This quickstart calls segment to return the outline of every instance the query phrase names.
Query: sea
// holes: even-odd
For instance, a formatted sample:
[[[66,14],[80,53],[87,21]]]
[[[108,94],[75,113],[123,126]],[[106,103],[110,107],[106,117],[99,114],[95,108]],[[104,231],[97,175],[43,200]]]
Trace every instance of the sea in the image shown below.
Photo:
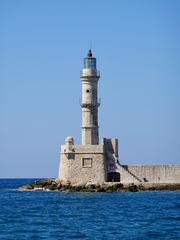
[[[18,187],[36,180],[37,179],[0,179],[0,240],[21,240],[46,239],[50,240],[73,239],[81,239],[88,240],[92,239],[113,240],[119,240],[117,239],[128,240],[135,239],[139,240],[154,239],[171,239],[180,239],[180,192],[125,192],[103,193],[71,193],[65,192],[19,191]]]

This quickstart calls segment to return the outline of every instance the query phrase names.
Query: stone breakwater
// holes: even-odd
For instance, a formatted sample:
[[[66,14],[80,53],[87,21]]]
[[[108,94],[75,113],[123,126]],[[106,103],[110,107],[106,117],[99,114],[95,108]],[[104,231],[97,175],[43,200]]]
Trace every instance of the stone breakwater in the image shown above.
[[[102,184],[93,184],[89,183],[82,185],[73,185],[69,182],[63,182],[58,179],[42,179],[44,180],[39,180],[23,186],[18,189],[21,190],[29,190],[50,191],[71,192],[128,192],[149,191],[179,191],[180,189],[180,183],[176,184],[158,183],[150,183],[128,184],[117,183],[110,182],[106,182]]]

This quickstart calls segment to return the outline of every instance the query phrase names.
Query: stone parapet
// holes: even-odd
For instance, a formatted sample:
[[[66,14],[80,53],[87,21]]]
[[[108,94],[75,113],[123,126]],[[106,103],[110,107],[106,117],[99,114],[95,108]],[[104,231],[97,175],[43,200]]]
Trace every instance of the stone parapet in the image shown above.
[[[98,144],[100,145],[73,145],[72,148],[72,152],[74,152],[76,154],[88,154],[86,153],[91,154],[104,154],[104,145],[102,144]],[[67,146],[65,145],[61,145],[61,154],[63,154],[67,152]]]
[[[141,179],[142,182],[159,183],[180,183],[180,165],[178,164],[164,164],[160,165],[124,165],[123,167],[140,179]],[[125,181],[126,182],[130,180],[131,179],[126,178]]]

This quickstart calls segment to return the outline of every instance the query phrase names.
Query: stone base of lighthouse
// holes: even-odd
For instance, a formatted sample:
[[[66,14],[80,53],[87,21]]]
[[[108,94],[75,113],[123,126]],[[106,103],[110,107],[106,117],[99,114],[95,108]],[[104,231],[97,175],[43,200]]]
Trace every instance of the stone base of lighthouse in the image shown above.
[[[103,139],[102,144],[94,145],[76,145],[72,144],[73,140],[69,138],[70,142],[66,140],[66,144],[61,146],[61,154],[59,174],[59,178],[65,181],[71,182],[73,184],[96,183],[102,183],[108,181],[108,171],[109,167],[107,159],[107,145],[108,141],[112,143],[110,149],[114,156],[117,156],[117,140],[115,139],[109,140]],[[120,181],[120,179],[117,180]]]
[[[87,183],[100,184],[104,182],[119,182],[126,178],[131,182],[139,182],[139,179],[128,172],[124,167],[119,164],[118,159],[118,139],[108,139],[104,138],[102,144],[94,145],[74,145],[73,137],[68,137],[66,140],[66,144],[61,146],[59,177],[62,181],[69,182],[72,184],[85,184]]]

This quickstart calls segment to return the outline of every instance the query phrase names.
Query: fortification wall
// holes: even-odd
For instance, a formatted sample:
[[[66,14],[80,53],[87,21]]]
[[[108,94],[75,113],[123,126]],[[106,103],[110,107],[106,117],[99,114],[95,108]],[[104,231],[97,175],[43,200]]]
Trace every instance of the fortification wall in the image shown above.
[[[127,165],[129,166],[124,165],[123,167],[128,170],[128,171],[134,175],[143,182],[160,183],[180,183],[180,165],[178,164],[169,164],[167,165]],[[128,182],[132,181],[132,178],[127,175],[126,176],[125,178],[120,178],[124,180],[124,182]]]

